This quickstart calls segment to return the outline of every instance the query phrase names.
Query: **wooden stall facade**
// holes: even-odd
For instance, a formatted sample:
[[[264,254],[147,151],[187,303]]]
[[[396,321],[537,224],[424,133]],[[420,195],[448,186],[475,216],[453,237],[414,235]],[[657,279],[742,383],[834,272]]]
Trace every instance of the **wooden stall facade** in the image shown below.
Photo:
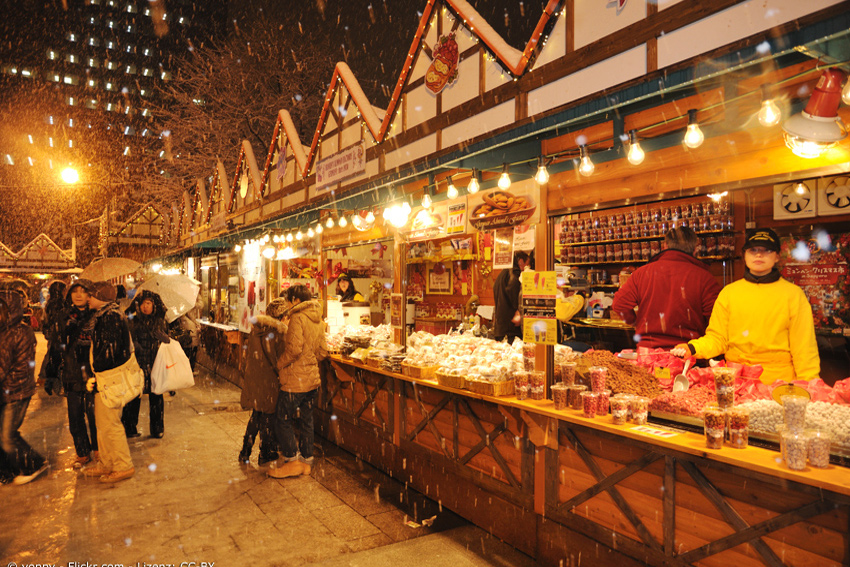
[[[689,565],[712,566],[837,566],[850,564],[850,485],[844,468],[795,472],[778,463],[778,452],[760,448],[706,450],[703,436],[659,426],[613,426],[608,418],[585,419],[575,411],[554,411],[552,401],[519,401],[514,398],[494,398],[442,386],[433,381],[395,374],[335,357],[323,380],[317,424],[322,435],[538,560],[542,565]]]

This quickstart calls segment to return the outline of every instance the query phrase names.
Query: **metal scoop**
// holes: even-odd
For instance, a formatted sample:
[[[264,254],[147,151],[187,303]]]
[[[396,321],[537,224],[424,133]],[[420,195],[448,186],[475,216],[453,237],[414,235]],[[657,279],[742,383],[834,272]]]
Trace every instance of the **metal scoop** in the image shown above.
[[[687,376],[687,372],[692,359],[689,358],[685,360],[683,371],[674,378],[672,390],[674,392],[683,392],[689,390],[689,382]]]

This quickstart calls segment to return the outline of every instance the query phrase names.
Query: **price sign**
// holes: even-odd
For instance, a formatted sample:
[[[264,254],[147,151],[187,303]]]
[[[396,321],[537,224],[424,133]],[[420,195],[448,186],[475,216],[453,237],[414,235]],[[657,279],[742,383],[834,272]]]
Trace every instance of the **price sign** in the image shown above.
[[[555,318],[541,318],[523,317],[523,342],[551,345],[557,344],[557,323]]]
[[[452,204],[448,206],[448,217],[446,230],[447,234],[463,234],[466,232],[467,216],[467,208],[465,200],[464,202]]]
[[[545,296],[554,298],[557,294],[557,272],[553,271],[526,271],[521,274],[522,290],[523,296]]]

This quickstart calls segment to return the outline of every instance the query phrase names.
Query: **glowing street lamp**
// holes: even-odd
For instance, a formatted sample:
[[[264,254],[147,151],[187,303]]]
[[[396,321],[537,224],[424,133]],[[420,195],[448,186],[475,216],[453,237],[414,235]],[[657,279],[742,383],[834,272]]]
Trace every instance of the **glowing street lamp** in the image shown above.
[[[69,167],[64,169],[63,169],[60,175],[63,181],[68,184],[73,184],[79,182],[79,174],[74,168]]]

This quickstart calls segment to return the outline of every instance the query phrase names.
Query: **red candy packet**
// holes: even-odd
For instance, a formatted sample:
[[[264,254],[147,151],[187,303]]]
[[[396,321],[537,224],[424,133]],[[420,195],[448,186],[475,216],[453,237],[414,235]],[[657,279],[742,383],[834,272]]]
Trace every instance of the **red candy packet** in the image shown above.
[[[829,401],[838,404],[850,404],[850,377],[835,382],[833,387]]]

